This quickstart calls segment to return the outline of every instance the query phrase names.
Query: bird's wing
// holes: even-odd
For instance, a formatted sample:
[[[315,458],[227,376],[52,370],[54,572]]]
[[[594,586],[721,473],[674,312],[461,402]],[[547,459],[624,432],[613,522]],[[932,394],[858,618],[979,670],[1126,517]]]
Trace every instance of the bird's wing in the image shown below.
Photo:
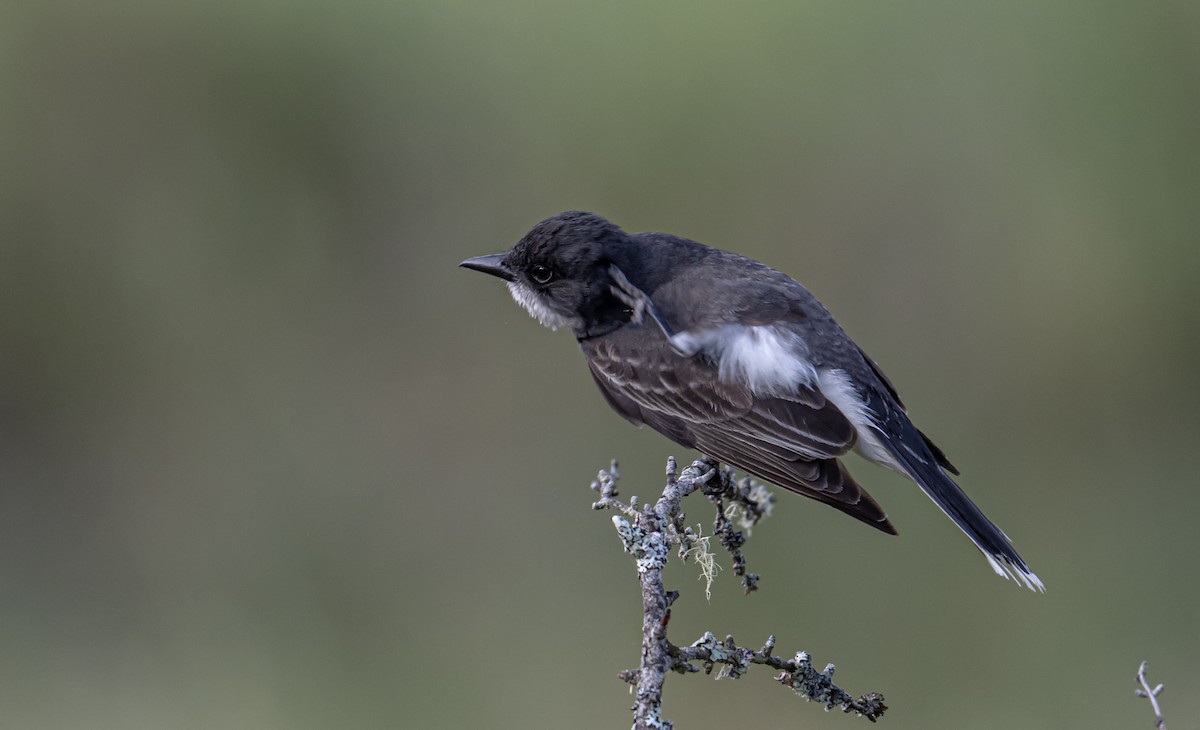
[[[756,394],[747,382],[722,378],[717,365],[703,356],[688,357],[675,351],[655,324],[641,327],[633,326],[582,343],[594,378],[611,406],[631,421],[649,426],[686,447],[694,448],[752,474],[835,507],[886,532],[895,533],[882,509],[844,470],[836,459],[854,446],[858,434],[851,422],[814,386],[799,384],[788,393]]]

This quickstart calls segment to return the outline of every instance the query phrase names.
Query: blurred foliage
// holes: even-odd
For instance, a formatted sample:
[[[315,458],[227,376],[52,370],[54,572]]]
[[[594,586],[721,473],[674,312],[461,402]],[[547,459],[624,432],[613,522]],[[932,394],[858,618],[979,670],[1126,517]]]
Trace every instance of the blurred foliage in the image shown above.
[[[637,662],[638,600],[631,564],[585,486],[612,455],[622,459],[626,492],[657,493],[668,442],[607,412],[568,336],[536,327],[492,280],[454,268],[463,257],[505,249],[540,218],[571,207],[596,210],[631,230],[667,230],[760,258],[806,281],[898,383],[916,418],[964,470],[963,482],[1048,584],[1044,597],[1007,586],[912,485],[864,464],[851,465],[889,511],[902,537],[884,537],[820,505],[786,495],[747,547],[763,590],[747,599],[726,574],[707,605],[691,571],[676,570],[673,636],[683,642],[709,629],[754,644],[768,635],[842,665],[841,680],[886,693],[890,728],[1146,725],[1130,682],[1141,658],[1167,686],[1167,720],[1200,717],[1196,458],[1200,313],[1200,6],[1187,0],[1142,3],[764,2],[743,6],[687,2],[86,2],[17,0],[0,6],[0,638],[0,726],[28,728],[626,727],[629,698],[614,673]],[[732,724],[758,702],[757,724],[848,725],[757,677],[736,683],[676,677],[667,685],[667,709],[682,729]],[[559,660],[566,646],[590,662]]]

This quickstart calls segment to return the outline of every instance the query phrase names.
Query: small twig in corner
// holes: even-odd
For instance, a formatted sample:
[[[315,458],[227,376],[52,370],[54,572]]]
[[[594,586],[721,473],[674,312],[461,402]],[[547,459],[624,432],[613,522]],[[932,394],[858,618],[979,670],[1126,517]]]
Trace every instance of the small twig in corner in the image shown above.
[[[1137,696],[1149,699],[1156,717],[1156,724],[1155,726],[1157,730],[1166,730],[1166,724],[1159,704],[1157,699],[1164,689],[1164,685],[1161,683],[1151,689],[1146,674],[1148,666],[1148,661],[1142,661],[1136,676],[1136,680],[1139,686],[1134,690]]]

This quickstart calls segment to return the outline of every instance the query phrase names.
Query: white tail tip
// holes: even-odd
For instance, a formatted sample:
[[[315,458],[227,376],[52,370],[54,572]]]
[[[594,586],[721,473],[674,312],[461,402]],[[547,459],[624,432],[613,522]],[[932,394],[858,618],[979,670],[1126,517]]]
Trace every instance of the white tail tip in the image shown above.
[[[1036,592],[1045,592],[1045,587],[1039,577],[1026,568],[1015,565],[1002,556],[995,556],[984,552],[984,555],[992,569],[1000,576],[1014,581]]]

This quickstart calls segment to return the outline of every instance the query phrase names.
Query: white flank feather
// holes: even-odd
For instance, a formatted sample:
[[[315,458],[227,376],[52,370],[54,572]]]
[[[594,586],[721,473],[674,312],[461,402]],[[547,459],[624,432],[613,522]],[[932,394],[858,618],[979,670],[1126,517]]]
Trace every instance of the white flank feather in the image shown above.
[[[802,386],[815,384],[818,374],[809,360],[807,346],[798,335],[777,326],[749,326],[730,324],[716,329],[675,334],[671,341],[676,350],[687,356],[703,353],[718,364],[719,378],[727,382],[746,382],[754,393],[761,395],[779,395],[794,392]]]
[[[859,438],[854,449],[866,459],[899,472],[907,476],[907,472],[883,444],[877,434],[877,427],[869,409],[846,373],[839,369],[822,369],[818,374],[818,386],[823,395],[847,418],[856,429]]]

